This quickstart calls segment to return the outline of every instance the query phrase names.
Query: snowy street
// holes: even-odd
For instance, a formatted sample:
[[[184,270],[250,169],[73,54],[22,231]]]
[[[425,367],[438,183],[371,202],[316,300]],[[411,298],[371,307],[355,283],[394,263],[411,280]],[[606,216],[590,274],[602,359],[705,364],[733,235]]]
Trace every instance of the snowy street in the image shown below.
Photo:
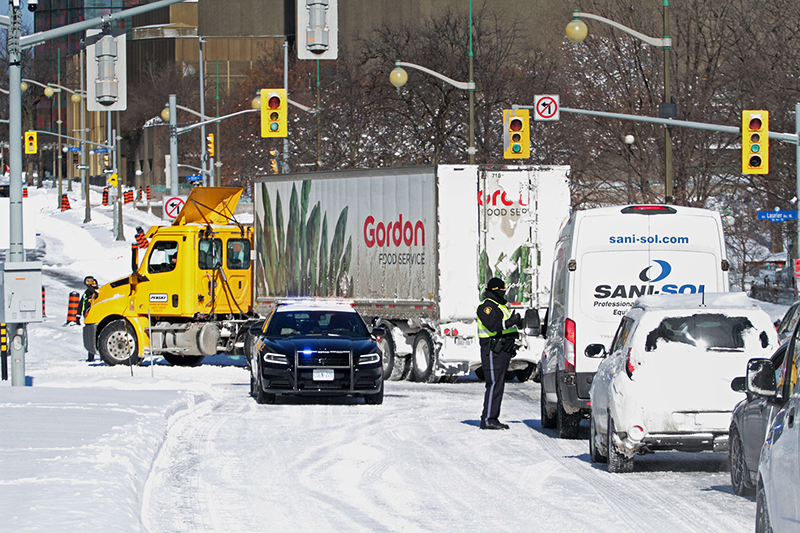
[[[0,381],[0,507],[2,531],[228,532],[259,531],[549,531],[590,532],[647,531],[748,532],[754,529],[755,501],[732,494],[726,454],[661,452],[636,459],[634,474],[612,474],[588,461],[588,422],[583,423],[579,440],[560,440],[539,424],[539,384],[508,383],[500,421],[512,425],[509,431],[480,431],[478,425],[484,384],[473,379],[436,385],[389,381],[383,406],[364,405],[361,400],[278,400],[277,405],[258,405],[249,395],[249,373],[242,358],[212,357],[198,367],[169,367],[160,358],[133,368],[86,362],[80,327],[64,326],[69,291],[81,289],[83,275],[93,274],[102,284],[126,274],[130,267],[130,244],[136,226],[156,224],[155,216],[125,207],[126,241],[114,241],[110,234],[110,208],[93,208],[93,223],[82,224],[83,210],[55,211],[55,195],[33,189],[27,205],[36,206],[47,298],[47,319],[31,326],[25,373],[32,378],[32,387],[11,387],[9,381]]]

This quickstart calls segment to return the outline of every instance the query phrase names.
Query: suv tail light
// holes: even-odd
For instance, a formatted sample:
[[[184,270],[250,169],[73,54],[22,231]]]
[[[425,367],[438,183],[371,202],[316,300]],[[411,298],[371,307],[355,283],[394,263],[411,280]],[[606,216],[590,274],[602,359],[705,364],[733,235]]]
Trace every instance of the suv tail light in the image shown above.
[[[574,373],[576,369],[575,367],[576,357],[576,331],[575,322],[571,319],[567,318],[565,321],[564,342],[565,370],[567,372]]]
[[[632,361],[631,356],[631,348],[629,348],[628,353],[626,367],[626,371],[628,375],[628,377],[632,379],[632,375],[636,368],[636,364]]]

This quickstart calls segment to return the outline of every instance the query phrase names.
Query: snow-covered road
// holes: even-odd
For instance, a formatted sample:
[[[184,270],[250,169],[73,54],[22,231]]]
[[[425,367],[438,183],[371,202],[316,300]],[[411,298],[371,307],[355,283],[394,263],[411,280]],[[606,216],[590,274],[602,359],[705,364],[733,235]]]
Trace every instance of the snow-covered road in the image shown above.
[[[511,425],[510,431],[488,432],[477,429],[483,384],[474,382],[440,385],[389,382],[383,406],[365,406],[358,401],[284,401],[274,405],[257,405],[249,396],[245,373],[241,382],[219,387],[215,396],[173,425],[148,481],[144,499],[143,522],[151,532],[304,531],[621,531],[753,531],[755,503],[731,494],[725,454],[693,454],[665,452],[638,459],[634,475],[614,475],[588,461],[587,427],[579,441],[556,440],[554,432],[540,428],[537,383],[511,383],[507,390],[502,419]]]

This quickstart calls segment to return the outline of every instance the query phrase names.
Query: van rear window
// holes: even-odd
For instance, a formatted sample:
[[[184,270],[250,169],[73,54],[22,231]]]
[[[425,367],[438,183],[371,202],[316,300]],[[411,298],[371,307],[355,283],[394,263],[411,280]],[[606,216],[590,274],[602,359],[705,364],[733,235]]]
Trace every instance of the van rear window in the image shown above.
[[[706,349],[708,351],[727,351],[740,352],[745,350],[746,345],[757,341],[764,349],[770,344],[765,331],[756,337],[754,327],[748,317],[729,316],[722,314],[703,313],[689,316],[671,317],[663,319],[657,328],[653,330],[647,335],[645,343],[645,351],[652,351],[667,343],[678,343]]]

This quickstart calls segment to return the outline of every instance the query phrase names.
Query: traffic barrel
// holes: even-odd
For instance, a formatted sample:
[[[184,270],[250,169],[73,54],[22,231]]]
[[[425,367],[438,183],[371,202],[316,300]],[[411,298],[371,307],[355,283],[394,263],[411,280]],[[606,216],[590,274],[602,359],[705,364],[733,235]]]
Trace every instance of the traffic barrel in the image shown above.
[[[138,188],[138,192],[137,201],[142,201],[143,197],[143,190],[141,186]]]
[[[1,358],[0,365],[2,368],[2,375],[0,376],[4,381],[8,380],[8,370],[7,359],[8,355],[7,336],[7,329],[5,323],[0,323],[0,356]]]
[[[149,243],[148,239],[146,237],[142,227],[136,227],[136,233],[135,237],[136,241],[136,246],[141,249],[146,249]]]
[[[66,193],[64,193],[63,195],[62,193],[61,206],[61,211],[65,211],[70,209],[70,203],[68,197]]]
[[[79,325],[79,315],[78,310],[80,297],[78,292],[72,291],[69,295],[68,311],[67,320],[67,324],[74,323]]]
[[[132,203],[134,199],[134,195],[133,190],[129,190],[124,192],[124,202],[125,204]]]
[[[151,199],[151,190],[149,185],[147,186],[146,187],[146,198],[149,202]]]
[[[109,196],[108,187],[103,188],[102,203],[103,207],[108,205],[108,198]]]
[[[28,198],[28,189],[29,188],[25,187],[23,189],[23,198]]]
[[[45,306],[45,288],[46,287],[42,286],[42,316],[45,317],[46,317]]]

